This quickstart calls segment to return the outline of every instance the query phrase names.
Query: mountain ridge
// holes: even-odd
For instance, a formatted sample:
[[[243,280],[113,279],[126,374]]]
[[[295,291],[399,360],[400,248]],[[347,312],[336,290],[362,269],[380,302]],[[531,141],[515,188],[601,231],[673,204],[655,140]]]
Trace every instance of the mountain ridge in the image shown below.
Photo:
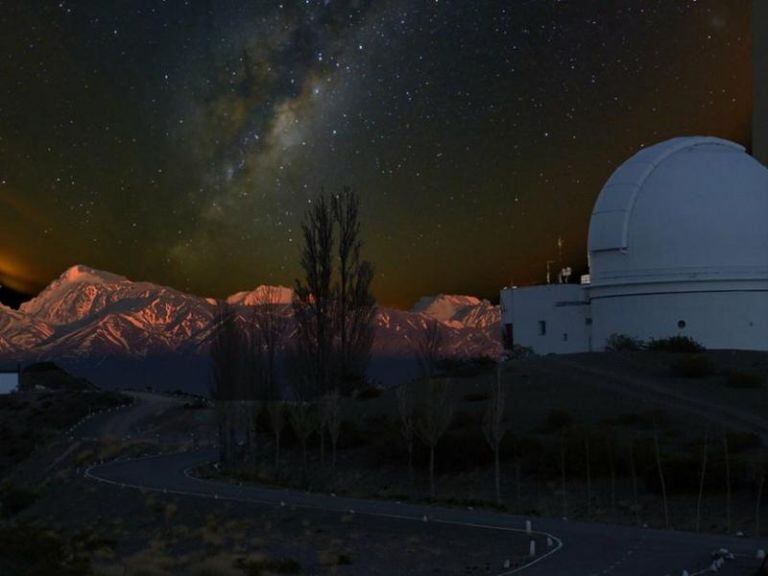
[[[134,281],[115,274],[77,265],[67,270],[33,299],[23,304],[19,311],[0,307],[0,355],[5,359],[29,361],[52,360],[82,363],[113,358],[128,361],[140,361],[151,356],[181,356],[205,359],[216,311],[217,300],[197,296],[148,282]],[[379,307],[374,321],[375,333],[372,364],[387,370],[387,359],[406,360],[414,358],[420,338],[427,323],[437,320],[444,334],[444,355],[449,358],[498,357],[501,352],[499,307],[472,296],[442,295],[422,298],[410,311]],[[236,293],[224,299],[245,315],[251,307],[272,298],[291,316],[292,289],[285,287],[259,286],[253,290]],[[374,379],[395,383],[392,379],[373,373]],[[288,332],[295,330],[291,319]]]

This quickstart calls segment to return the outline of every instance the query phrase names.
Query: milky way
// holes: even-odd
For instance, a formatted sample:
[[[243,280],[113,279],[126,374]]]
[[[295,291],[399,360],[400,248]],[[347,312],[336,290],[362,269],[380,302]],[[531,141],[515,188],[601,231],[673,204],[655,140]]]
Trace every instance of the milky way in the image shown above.
[[[652,1],[353,1],[259,2],[259,1],[14,2],[0,7],[0,282],[19,290],[34,291],[71,264],[81,263],[215,297],[264,283],[290,284],[297,274],[301,216],[320,191],[352,186],[363,196],[366,252],[377,268],[375,291],[382,303],[406,305],[422,294],[454,291],[492,297],[503,284],[542,281],[547,260],[559,259],[558,238],[562,238],[562,261],[584,268],[587,218],[601,186],[616,165],[641,146],[680,134],[710,134],[748,143],[751,102],[749,0]]]

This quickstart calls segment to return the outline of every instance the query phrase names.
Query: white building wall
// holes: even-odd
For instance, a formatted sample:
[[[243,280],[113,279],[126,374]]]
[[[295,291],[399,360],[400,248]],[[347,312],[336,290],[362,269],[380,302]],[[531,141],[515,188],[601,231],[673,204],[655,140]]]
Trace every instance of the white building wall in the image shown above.
[[[502,291],[500,296],[502,309],[502,329],[513,335],[514,344],[531,348],[536,354],[585,352],[590,350],[590,315],[584,287],[576,284],[553,284],[520,288],[509,288]]]
[[[8,394],[17,390],[19,386],[19,374],[16,372],[0,372],[0,395]]]
[[[604,350],[607,339],[613,334],[623,334],[643,340],[658,339],[678,335],[691,337],[708,349],[727,349],[768,350],[768,289],[760,291],[687,292],[682,285],[679,292],[620,295],[605,297],[593,297],[591,301],[593,346],[595,350]]]

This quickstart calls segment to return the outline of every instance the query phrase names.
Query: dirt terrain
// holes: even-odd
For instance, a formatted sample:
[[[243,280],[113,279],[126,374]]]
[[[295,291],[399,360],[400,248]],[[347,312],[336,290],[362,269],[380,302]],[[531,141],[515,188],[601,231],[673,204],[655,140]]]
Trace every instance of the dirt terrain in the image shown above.
[[[146,394],[133,394],[136,403],[126,408],[101,412],[61,436],[17,468],[5,483],[4,496],[4,518],[0,523],[0,572],[18,575],[73,574],[166,576],[181,574],[213,576],[275,574],[495,574],[522,561],[528,550],[528,537],[507,533],[492,533],[446,525],[413,523],[406,528],[396,519],[361,520],[353,513],[331,514],[316,510],[244,504],[117,488],[83,477],[84,465],[109,459],[193,448],[193,438],[186,426],[198,419],[199,411],[178,398]],[[43,470],[48,470],[46,480],[31,487],[24,479]],[[50,547],[51,553],[41,560],[37,550]]]

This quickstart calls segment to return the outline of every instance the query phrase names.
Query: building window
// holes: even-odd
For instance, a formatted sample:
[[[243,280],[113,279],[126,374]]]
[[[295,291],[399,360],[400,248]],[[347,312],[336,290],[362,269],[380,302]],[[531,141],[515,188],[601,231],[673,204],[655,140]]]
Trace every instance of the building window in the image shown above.
[[[563,341],[567,342],[568,340],[568,335],[569,334],[565,333],[563,335]]]
[[[587,326],[591,326],[592,324],[592,319],[591,317],[587,317],[585,320],[585,322]]]
[[[546,321],[541,320],[543,321],[539,321],[539,335],[543,335],[542,336],[546,335],[547,331],[547,328]]]
[[[679,320],[677,324],[678,328],[680,329],[684,329],[686,326],[686,322],[683,320]]]

